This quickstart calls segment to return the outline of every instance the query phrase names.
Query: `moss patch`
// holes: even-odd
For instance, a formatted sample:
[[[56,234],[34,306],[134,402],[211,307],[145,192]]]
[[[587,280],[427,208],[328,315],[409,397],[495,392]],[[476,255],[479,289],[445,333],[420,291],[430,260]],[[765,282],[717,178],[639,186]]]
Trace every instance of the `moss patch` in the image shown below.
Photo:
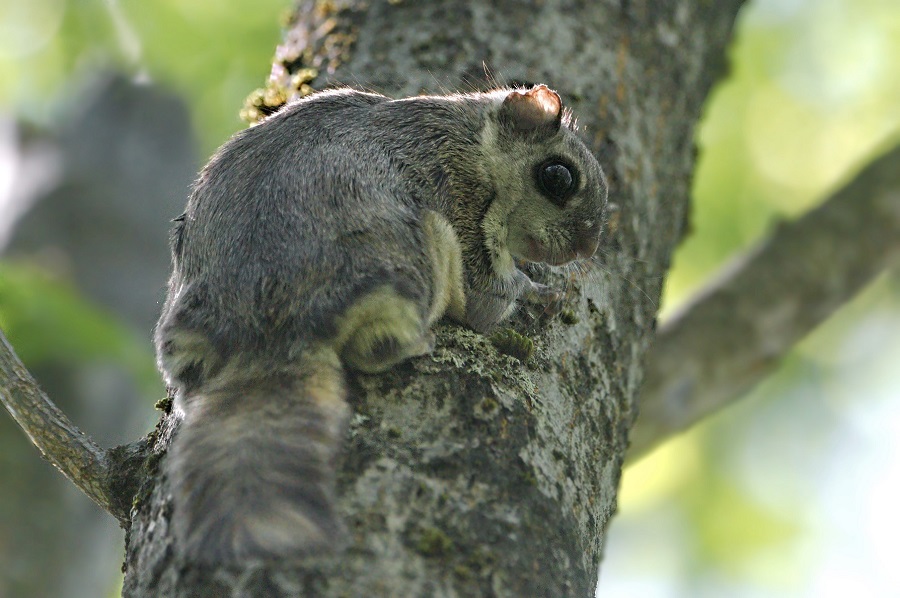
[[[442,531],[436,528],[424,528],[417,544],[417,550],[422,554],[426,556],[433,557],[443,556],[449,553],[453,546],[452,540]]]
[[[530,360],[534,354],[535,349],[534,342],[530,339],[509,328],[504,328],[493,333],[490,337],[491,343],[502,353],[516,358],[524,363]]]

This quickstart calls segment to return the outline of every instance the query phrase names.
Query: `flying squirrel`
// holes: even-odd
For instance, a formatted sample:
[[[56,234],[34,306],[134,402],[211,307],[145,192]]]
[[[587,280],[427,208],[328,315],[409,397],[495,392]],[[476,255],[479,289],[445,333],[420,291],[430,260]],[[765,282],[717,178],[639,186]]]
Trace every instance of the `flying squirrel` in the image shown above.
[[[164,466],[171,483],[176,550],[191,562],[220,563],[301,557],[333,546],[344,529],[335,512],[335,463],[347,433],[350,409],[346,401],[345,370],[375,373],[433,349],[432,325],[444,316],[484,333],[512,314],[518,300],[549,303],[559,296],[554,290],[534,282],[516,266],[519,261],[559,265],[593,256],[601,237],[608,188],[599,163],[576,134],[573,120],[556,93],[543,84],[528,88],[398,99],[351,89],[326,90],[295,101],[257,125],[236,134],[215,153],[194,184],[184,215],[176,220],[171,239],[173,269],[163,310],[154,334],[158,364],[174,396],[174,410],[183,417]]]

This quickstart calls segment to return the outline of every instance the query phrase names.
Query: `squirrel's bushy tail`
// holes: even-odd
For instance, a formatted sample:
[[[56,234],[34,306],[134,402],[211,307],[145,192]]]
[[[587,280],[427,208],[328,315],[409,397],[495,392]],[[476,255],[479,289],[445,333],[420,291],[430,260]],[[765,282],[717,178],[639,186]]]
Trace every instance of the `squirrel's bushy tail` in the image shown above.
[[[344,376],[336,354],[316,356],[289,370],[267,371],[251,367],[229,376],[220,374],[182,398],[185,418],[170,448],[168,471],[173,490],[175,538],[185,557],[194,562],[217,563],[299,557],[336,544],[343,530],[334,513],[335,460],[342,446],[348,420]]]

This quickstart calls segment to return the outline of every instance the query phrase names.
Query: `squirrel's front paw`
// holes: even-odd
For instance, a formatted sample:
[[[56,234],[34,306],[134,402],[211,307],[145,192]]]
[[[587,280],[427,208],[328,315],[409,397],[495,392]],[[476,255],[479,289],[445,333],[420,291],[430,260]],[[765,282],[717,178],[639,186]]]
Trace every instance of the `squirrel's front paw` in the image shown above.
[[[532,282],[530,287],[524,295],[525,300],[532,304],[539,305],[544,307],[544,313],[548,315],[557,315],[561,310],[564,303],[564,293],[546,285],[538,283]]]

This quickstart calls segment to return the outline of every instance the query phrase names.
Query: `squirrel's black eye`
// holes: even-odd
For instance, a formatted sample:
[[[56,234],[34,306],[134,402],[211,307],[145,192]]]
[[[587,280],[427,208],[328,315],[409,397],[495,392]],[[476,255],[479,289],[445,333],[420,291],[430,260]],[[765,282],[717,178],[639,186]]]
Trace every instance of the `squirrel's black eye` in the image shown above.
[[[563,202],[574,188],[575,184],[575,180],[572,171],[565,165],[558,162],[551,162],[543,165],[539,168],[538,175],[538,180],[540,187],[554,202],[558,204]]]

